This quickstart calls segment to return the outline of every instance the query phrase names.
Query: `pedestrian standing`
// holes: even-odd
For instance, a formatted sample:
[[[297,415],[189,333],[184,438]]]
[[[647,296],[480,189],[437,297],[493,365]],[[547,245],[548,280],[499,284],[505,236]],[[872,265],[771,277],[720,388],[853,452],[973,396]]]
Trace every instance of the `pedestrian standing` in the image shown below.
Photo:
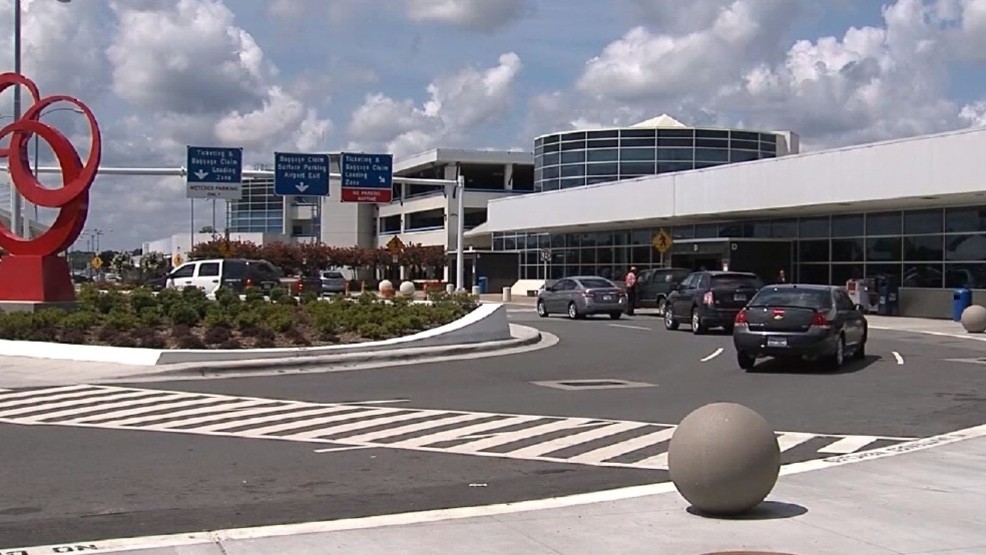
[[[627,314],[632,316],[634,314],[637,295],[636,293],[637,279],[636,273],[637,271],[636,267],[631,267],[625,278],[625,282],[627,293]]]

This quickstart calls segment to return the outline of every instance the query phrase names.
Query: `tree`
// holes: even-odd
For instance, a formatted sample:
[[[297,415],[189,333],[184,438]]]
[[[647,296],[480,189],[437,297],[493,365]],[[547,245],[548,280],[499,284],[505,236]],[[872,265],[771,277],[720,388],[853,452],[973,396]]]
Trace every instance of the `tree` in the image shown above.
[[[144,278],[149,278],[161,276],[165,271],[168,266],[168,259],[163,253],[155,252],[150,252],[140,257],[140,268]]]

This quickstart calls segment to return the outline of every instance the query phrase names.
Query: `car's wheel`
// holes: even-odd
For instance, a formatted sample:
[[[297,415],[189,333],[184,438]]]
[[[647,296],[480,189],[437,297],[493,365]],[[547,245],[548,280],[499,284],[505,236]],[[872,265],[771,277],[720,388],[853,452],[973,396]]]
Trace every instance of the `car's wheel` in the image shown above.
[[[622,312],[611,312],[610,315],[611,319],[615,320],[619,320],[622,316]]]
[[[549,314],[543,301],[538,301],[536,306],[537,312],[540,317],[545,318],[549,316]]]
[[[692,333],[697,335],[705,332],[706,330],[702,325],[700,316],[697,308],[693,308],[691,315],[691,327]]]
[[[664,323],[667,330],[673,331],[678,329],[679,324],[674,318],[672,310],[666,310],[664,314]]]
[[[573,320],[578,318],[579,314],[575,303],[570,303],[568,306],[568,317]]]
[[[666,308],[667,303],[667,299],[663,296],[659,296],[656,301],[657,311],[659,316],[664,316]]]
[[[854,358],[858,360],[865,360],[866,356],[866,351],[865,351],[867,339],[867,333],[864,332],[863,336],[861,339],[854,352]]]
[[[842,367],[845,361],[845,337],[840,335],[836,344],[836,351],[828,357],[827,361],[826,361],[831,371],[837,371]]]
[[[753,369],[756,363],[756,358],[742,351],[737,351],[737,362],[741,369],[745,370],[749,370]]]

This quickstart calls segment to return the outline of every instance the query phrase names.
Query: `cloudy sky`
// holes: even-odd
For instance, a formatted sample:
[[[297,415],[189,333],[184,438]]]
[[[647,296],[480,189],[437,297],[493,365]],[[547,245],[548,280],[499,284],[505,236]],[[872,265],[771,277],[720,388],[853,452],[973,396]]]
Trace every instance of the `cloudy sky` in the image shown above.
[[[557,129],[631,123],[666,112],[689,124],[797,130],[807,150],[986,124],[986,0],[264,0],[75,0],[68,4],[49,0],[23,0],[24,72],[39,82],[43,94],[68,93],[89,102],[103,126],[105,166],[182,166],[187,144],[243,146],[247,165],[272,162],[273,152],[357,149],[405,155],[439,146],[532,149],[532,136]],[[102,228],[102,247],[135,248],[145,241],[189,230],[189,211],[182,178],[103,177],[94,186],[89,228]],[[85,154],[86,131],[80,116],[64,110],[45,117],[73,136]],[[0,36],[12,37],[12,0],[0,0]],[[13,69],[10,40],[0,45],[0,71]],[[211,224],[211,212],[202,200],[196,210],[196,227]],[[0,115],[11,113],[11,93],[0,95]]]

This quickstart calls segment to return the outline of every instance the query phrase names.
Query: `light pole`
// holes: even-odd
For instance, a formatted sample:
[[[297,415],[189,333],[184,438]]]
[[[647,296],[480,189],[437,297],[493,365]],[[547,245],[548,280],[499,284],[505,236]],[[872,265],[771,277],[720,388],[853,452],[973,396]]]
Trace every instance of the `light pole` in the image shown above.
[[[38,177],[39,159],[39,134],[34,134],[34,173],[36,178]],[[76,108],[62,107],[60,108],[55,108],[39,114],[38,119],[45,115],[60,111],[71,111],[78,114],[84,114],[83,110]],[[23,235],[26,239],[32,237],[31,228],[31,218],[24,217],[24,231]],[[35,203],[33,206],[33,221],[38,224],[39,216],[38,207]],[[26,217],[27,209],[27,202],[25,198],[24,205],[24,211]]]
[[[13,39],[14,51],[14,73],[21,75],[21,0],[13,0],[13,11],[14,35]],[[21,219],[22,202],[19,194],[13,186],[11,186],[10,203],[10,228],[14,233],[24,228]],[[21,116],[21,86],[14,86],[14,93],[13,120],[19,120]],[[60,3],[67,4],[72,0],[56,0]],[[25,233],[25,237],[29,236],[29,228]]]

